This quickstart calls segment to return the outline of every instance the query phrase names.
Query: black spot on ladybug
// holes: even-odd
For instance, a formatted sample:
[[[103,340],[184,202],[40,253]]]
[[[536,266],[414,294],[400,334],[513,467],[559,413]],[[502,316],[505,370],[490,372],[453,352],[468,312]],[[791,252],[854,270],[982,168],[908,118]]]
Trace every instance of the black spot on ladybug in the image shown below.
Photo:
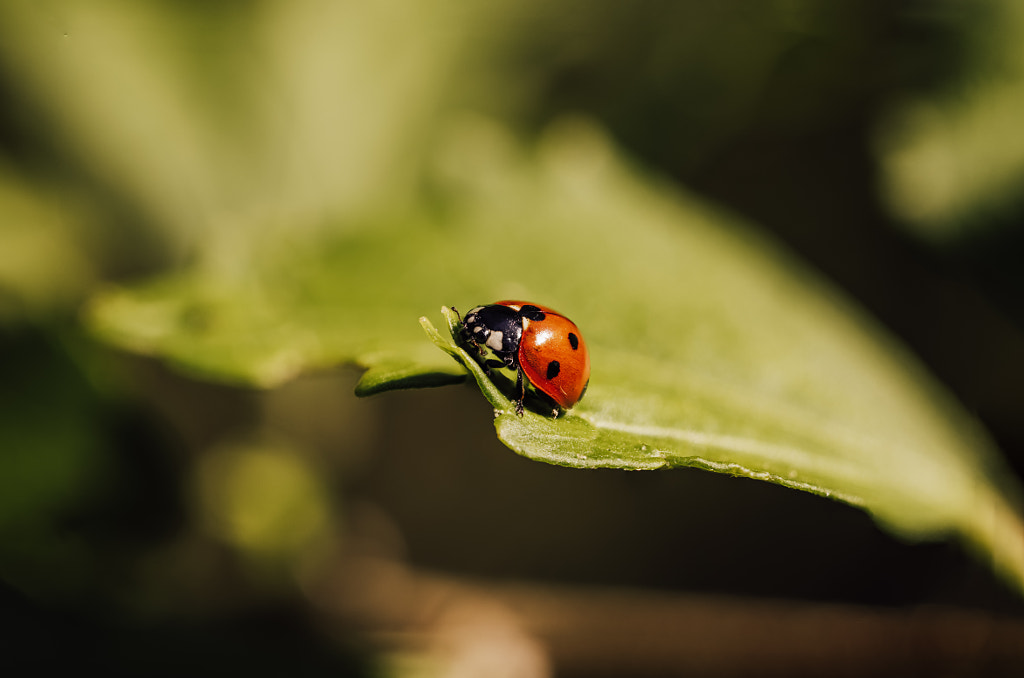
[[[547,367],[546,378],[549,380],[553,379],[559,374],[560,370],[560,365],[558,361],[550,361]]]
[[[579,340],[576,334],[570,332],[568,335],[568,339],[571,346],[573,350],[577,350],[579,345]]]
[[[519,312],[521,316],[532,321],[543,321],[547,315],[537,307],[532,305],[524,305]]]

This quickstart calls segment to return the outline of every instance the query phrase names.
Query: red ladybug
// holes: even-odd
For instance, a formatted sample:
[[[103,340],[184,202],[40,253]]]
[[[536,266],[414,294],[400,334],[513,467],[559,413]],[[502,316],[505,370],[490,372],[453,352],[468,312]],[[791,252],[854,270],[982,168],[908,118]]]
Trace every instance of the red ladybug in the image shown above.
[[[490,375],[492,370],[515,372],[516,413],[522,415],[528,387],[545,403],[551,407],[553,416],[577,403],[586,391],[590,375],[589,354],[578,327],[566,317],[549,308],[525,302],[507,300],[473,308],[462,321],[461,337],[476,359]]]

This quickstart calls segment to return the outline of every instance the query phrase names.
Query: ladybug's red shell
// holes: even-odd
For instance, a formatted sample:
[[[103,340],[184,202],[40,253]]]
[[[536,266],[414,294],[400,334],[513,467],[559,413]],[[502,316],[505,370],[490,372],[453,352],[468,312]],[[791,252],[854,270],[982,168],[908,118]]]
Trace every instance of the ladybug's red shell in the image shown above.
[[[525,313],[522,319],[522,334],[518,349],[518,363],[530,383],[564,409],[569,409],[578,402],[585,392],[590,376],[590,363],[588,350],[578,327],[571,320],[550,308],[526,302],[506,300],[495,303],[519,311],[526,306],[531,306],[540,310],[544,316],[540,319],[532,319]]]

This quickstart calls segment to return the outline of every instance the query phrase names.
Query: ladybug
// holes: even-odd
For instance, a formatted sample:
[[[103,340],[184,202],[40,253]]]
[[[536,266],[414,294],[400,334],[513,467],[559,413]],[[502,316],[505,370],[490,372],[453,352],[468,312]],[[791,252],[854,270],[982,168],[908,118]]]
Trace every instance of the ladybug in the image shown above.
[[[588,385],[590,374],[589,354],[579,329],[569,318],[547,307],[520,301],[507,300],[472,308],[461,321],[461,341],[489,375],[495,370],[511,379],[514,373],[517,415],[522,416],[527,392],[550,408],[553,416],[557,417],[560,411],[569,409],[581,399]]]

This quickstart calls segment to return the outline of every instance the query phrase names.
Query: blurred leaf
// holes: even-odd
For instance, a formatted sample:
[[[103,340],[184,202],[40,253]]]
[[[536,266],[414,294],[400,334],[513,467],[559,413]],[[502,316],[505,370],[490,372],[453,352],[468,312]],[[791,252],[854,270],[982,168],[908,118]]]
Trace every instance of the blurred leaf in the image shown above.
[[[878,131],[878,144],[884,173],[882,187],[892,212],[927,240],[947,241],[989,221],[993,215],[1021,207],[1020,186],[1024,171],[1024,137],[1019,133],[1021,112],[1024,107],[1024,51],[1020,47],[1024,38],[1024,5],[1013,0],[992,0],[979,6],[986,30],[978,31],[973,60],[978,70],[953,92],[901,101],[884,117]]]
[[[860,505],[896,534],[918,538],[958,533],[980,548],[1019,585],[1024,581],[1024,541],[1004,469],[984,434],[903,351],[834,291],[766,239],[729,217],[629,169],[590,126],[571,122],[555,129],[533,155],[523,153],[497,128],[466,119],[445,139],[432,181],[443,205],[435,216],[373,225],[358,239],[349,234],[301,251],[285,249],[249,263],[250,277],[227,282],[198,270],[96,298],[90,318],[98,332],[116,344],[164,357],[217,378],[271,384],[299,370],[350,360],[371,368],[373,392],[388,387],[381,374],[403,375],[393,386],[450,375],[415,328],[414,318],[445,299],[465,307],[506,297],[534,299],[567,312],[581,327],[591,348],[594,369],[588,396],[564,419],[512,415],[507,401],[451,341],[426,324],[433,341],[469,369],[497,411],[497,434],[509,447],[533,459],[569,466],[639,469],[688,466],[765,480]]]
[[[222,539],[237,546],[254,557],[269,560],[300,554],[319,540],[323,540],[330,523],[328,493],[315,472],[304,463],[302,457],[283,445],[260,441],[255,443],[241,443],[213,450],[203,458],[196,475],[197,497],[208,529]]]
[[[201,240],[204,257],[245,247],[254,229],[315,230],[328,216],[374,210],[383,202],[396,206],[408,201],[418,176],[424,130],[434,126],[455,83],[467,85],[460,64],[475,64],[463,54],[468,39],[481,26],[479,11],[450,0],[427,2],[346,3],[300,0],[253,3],[175,3],[126,0],[0,2],[0,64],[8,64],[20,116],[37,121],[67,156],[78,159],[102,184],[115,187],[184,251]],[[221,250],[211,250],[210,239],[219,241]]]
[[[19,177],[10,169],[0,164],[0,256],[0,323],[11,324],[44,317],[53,310],[70,306],[81,301],[87,285],[94,279],[93,267],[76,236],[80,224],[73,221],[61,210],[62,199],[53,191]],[[83,216],[79,209],[75,216]]]
[[[208,267],[194,269],[132,289],[112,289],[97,297],[90,311],[90,323],[107,340],[139,352],[162,355],[186,370],[221,381],[268,386],[278,384],[304,370],[353,361],[372,369],[368,382],[359,387],[374,392],[374,374],[393,379],[402,374],[421,382],[424,375],[436,374],[441,385],[465,374],[431,348],[416,328],[415,317],[436,304],[437,294],[446,288],[445,277],[429,270],[445,256],[445,241],[417,228],[416,222],[401,222],[372,228],[368,233],[329,238],[302,248],[283,248],[254,260],[229,274]],[[424,284],[423,277],[434,278],[438,286]]]

